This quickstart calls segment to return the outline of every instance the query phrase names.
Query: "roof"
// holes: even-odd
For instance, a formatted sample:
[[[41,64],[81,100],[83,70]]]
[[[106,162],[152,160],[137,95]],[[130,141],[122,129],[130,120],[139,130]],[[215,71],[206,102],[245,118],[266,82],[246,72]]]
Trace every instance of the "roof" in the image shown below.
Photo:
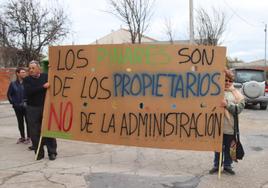
[[[232,68],[236,68],[234,69],[241,68],[248,68],[263,69],[261,70],[265,69],[267,72],[268,70],[268,62],[266,59],[266,63],[264,59],[259,59],[261,60],[257,60],[246,63],[244,62],[233,63],[231,64]]]
[[[263,66],[263,67],[265,66],[265,62],[264,59],[259,59],[261,60],[257,60],[249,62],[245,63],[247,62],[240,62],[242,61],[232,63],[232,66],[235,67],[246,67],[259,66]]]
[[[120,29],[116,31],[112,31],[111,33],[100,38],[93,42],[92,44],[116,44],[131,43],[131,39],[129,30],[121,28]],[[156,42],[157,40],[147,36],[143,35],[141,41],[142,43],[151,42]]]

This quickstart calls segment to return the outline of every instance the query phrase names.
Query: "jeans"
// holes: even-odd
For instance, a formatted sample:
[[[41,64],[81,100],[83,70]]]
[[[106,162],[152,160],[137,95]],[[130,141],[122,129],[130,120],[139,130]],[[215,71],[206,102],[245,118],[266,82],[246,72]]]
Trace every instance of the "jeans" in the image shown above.
[[[15,106],[13,107],[15,112],[18,124],[18,126],[20,133],[21,138],[25,138],[24,122],[24,119],[26,124],[27,137],[30,137],[29,131],[28,124],[26,116],[26,111],[24,107],[22,106]]]
[[[223,146],[222,150],[223,149],[222,153],[223,155],[222,160],[223,158],[223,164],[225,168],[230,168],[232,163],[232,160],[230,156],[230,146],[232,139],[233,141],[234,135],[231,135],[223,134]],[[220,154],[219,152],[215,152],[214,159],[214,167],[218,168],[219,166],[219,162]]]

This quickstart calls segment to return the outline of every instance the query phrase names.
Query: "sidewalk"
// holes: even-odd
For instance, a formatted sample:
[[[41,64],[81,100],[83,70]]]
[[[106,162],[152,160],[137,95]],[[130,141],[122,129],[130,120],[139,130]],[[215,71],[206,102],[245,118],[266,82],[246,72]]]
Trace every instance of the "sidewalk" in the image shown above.
[[[27,150],[29,145],[21,144],[15,144],[19,134],[17,127],[14,113],[10,105],[1,103],[0,110],[0,187],[7,188],[26,188],[30,187],[43,188],[76,188],[81,187],[102,188],[106,187],[115,188],[187,188],[227,187],[229,188],[238,187],[268,187],[264,182],[267,182],[268,177],[267,158],[267,153],[262,153],[258,156],[248,156],[246,160],[235,166],[236,176],[230,176],[223,173],[219,181],[216,175],[209,175],[208,170],[212,167],[213,156],[212,152],[170,150],[117,146],[65,140],[58,139],[58,155],[56,161],[49,161],[47,154],[44,159],[39,161],[35,161],[33,152]],[[259,168],[255,163],[258,161],[263,168]],[[265,159],[267,161],[260,161],[260,158]]]

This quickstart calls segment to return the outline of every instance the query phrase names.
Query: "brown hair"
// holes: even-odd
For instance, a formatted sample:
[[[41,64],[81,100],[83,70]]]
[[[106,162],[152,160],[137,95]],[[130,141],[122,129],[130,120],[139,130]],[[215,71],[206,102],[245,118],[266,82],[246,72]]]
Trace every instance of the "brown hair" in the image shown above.
[[[21,70],[25,70],[25,68],[21,67],[17,67],[19,68],[16,68],[15,72],[18,73],[20,73]]]
[[[234,74],[231,70],[227,70],[226,68],[225,73],[225,78],[230,80],[233,81],[234,81],[234,77],[235,78]]]

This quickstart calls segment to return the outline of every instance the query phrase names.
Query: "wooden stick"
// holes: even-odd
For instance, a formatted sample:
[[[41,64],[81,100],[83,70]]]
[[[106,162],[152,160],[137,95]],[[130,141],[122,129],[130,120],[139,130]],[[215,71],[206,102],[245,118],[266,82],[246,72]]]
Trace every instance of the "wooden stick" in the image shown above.
[[[222,178],[221,177],[221,173],[222,167],[221,169],[222,163],[222,152],[220,152],[219,161],[218,175],[218,179]]]
[[[42,136],[40,136],[39,142],[37,150],[35,157],[35,160],[37,160],[40,149],[41,144],[42,140]]]

